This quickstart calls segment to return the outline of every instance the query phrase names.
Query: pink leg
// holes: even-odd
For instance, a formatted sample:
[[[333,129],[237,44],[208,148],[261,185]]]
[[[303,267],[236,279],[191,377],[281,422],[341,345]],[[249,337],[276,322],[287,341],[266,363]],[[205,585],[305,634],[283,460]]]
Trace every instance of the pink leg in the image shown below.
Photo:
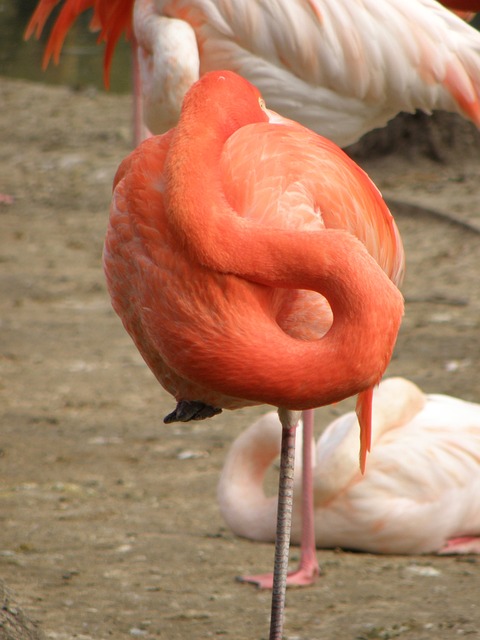
[[[319,574],[319,567],[316,554],[313,509],[313,487],[312,450],[314,410],[303,411],[303,450],[302,455],[303,459],[302,480],[302,533],[300,551],[300,560],[298,569],[287,574],[287,586],[307,586],[314,583]],[[238,579],[242,582],[249,582],[263,589],[272,589],[273,577],[271,573],[243,576]]]
[[[448,540],[444,547],[442,547],[437,553],[441,555],[466,554],[480,554],[480,537],[470,536],[464,536]]]
[[[302,532],[300,550],[300,560],[298,569],[290,573],[287,578],[287,586],[306,586],[314,583],[320,572],[316,551],[314,521],[313,490],[312,448],[314,424],[314,410],[303,411],[303,442],[302,493]]]
[[[139,65],[138,60],[138,46],[134,36],[133,38],[132,43],[132,74],[133,96],[133,141],[134,147],[138,146],[142,141],[152,136],[143,122],[143,110],[142,89]]]

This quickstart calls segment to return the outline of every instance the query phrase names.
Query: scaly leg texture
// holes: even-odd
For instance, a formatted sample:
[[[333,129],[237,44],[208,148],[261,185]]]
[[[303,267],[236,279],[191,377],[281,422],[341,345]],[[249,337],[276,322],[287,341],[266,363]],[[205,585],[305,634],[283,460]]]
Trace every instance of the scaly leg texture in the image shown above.
[[[295,443],[296,428],[298,420],[298,413],[279,409],[279,415],[282,425],[282,439],[280,469],[275,550],[270,631],[269,640],[282,640],[288,567],[288,562],[293,502]]]
[[[314,410],[303,411],[303,450],[302,455],[303,459],[302,478],[302,533],[300,551],[300,560],[298,568],[287,575],[287,586],[307,586],[314,583],[320,572],[316,554],[313,507],[313,484],[312,451]],[[242,582],[249,582],[263,589],[271,589],[273,584],[273,573],[266,573],[257,575],[249,575],[238,578]]]

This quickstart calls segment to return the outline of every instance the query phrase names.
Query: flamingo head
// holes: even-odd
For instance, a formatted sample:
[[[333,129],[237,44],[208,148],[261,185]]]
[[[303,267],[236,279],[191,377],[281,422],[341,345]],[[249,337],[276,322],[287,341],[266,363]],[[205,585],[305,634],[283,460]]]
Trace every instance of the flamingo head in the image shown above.
[[[219,127],[223,128],[227,137],[239,128],[248,124],[269,121],[269,116],[263,99],[259,90],[247,80],[233,72],[224,70],[206,73],[188,91],[183,102],[181,119],[187,117],[193,111],[197,113],[201,110],[205,111],[206,121],[215,121]]]

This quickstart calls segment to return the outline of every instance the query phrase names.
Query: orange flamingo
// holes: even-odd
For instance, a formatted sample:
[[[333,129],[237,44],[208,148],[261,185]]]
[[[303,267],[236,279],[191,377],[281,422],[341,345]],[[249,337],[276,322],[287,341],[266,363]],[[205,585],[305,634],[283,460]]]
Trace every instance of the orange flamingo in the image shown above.
[[[95,8],[91,27],[100,31],[99,40],[106,40],[105,77],[106,81],[114,47],[122,30],[131,37],[132,25],[138,47],[146,124],[153,133],[162,133],[176,124],[184,93],[201,74],[214,69],[232,69],[259,87],[271,107],[283,115],[294,119],[343,146],[356,141],[363,133],[384,125],[400,111],[444,109],[459,112],[480,127],[480,33],[433,0],[368,0],[358,3],[323,0],[278,0],[266,3],[255,0],[93,0],[65,0],[45,50],[44,65],[53,57],[58,60],[66,33],[78,14],[90,7]],[[40,0],[26,31],[26,37],[41,33],[48,15],[59,0]],[[445,0],[444,4],[455,9],[473,11],[480,8],[479,0]]]
[[[176,419],[210,415],[221,409],[263,403],[279,406],[283,441],[275,563],[273,581],[271,638],[281,638],[287,569],[295,426],[299,411],[324,405],[359,392],[357,407],[361,429],[361,467],[369,445],[371,394],[390,360],[403,311],[403,299],[393,281],[400,280],[405,258],[396,226],[379,193],[363,171],[336,146],[299,125],[266,110],[258,90],[237,74],[226,71],[205,74],[187,93],[177,127],[166,134],[146,140],[121,165],[117,173],[104,252],[104,266],[112,304],[149,367],[160,382],[177,400]]]
[[[274,108],[298,120],[343,145],[353,142],[365,131],[383,124],[401,110],[444,108],[460,112],[480,125],[480,35],[432,0],[371,0],[361,3],[345,3],[328,0],[279,0],[267,4],[254,0],[202,0],[112,0],[65,0],[45,50],[44,65],[53,57],[57,62],[67,30],[79,13],[90,7],[95,8],[91,27],[100,31],[99,39],[106,41],[105,70],[106,83],[113,50],[122,30],[131,38],[133,29],[137,43],[147,124],[154,133],[161,133],[176,123],[184,93],[200,74],[215,68],[229,68],[241,73],[258,85]],[[40,0],[26,32],[26,37],[43,30],[48,15],[59,0]],[[304,555],[313,575],[317,570],[310,553],[313,522],[306,510]],[[445,0],[444,5],[471,11],[479,9],[479,0]],[[312,430],[312,415],[304,415],[305,429]],[[308,465],[304,465],[306,491],[310,486]],[[137,117],[136,141],[143,138]],[[309,447],[310,438],[305,438],[305,447]]]
[[[400,554],[447,553],[480,553],[480,405],[438,394],[426,395],[413,383],[402,378],[391,378],[382,382],[374,392],[372,420],[372,450],[364,476],[359,473],[357,459],[358,422],[353,411],[341,416],[331,423],[322,434],[317,444],[314,464],[315,520],[316,545],[319,549],[340,547],[376,553]],[[263,482],[266,471],[279,452],[279,421],[274,412],[269,412],[254,423],[234,442],[226,459],[218,487],[219,503],[224,520],[237,535],[261,541],[274,541],[276,498],[264,496]],[[294,500],[291,541],[299,541],[301,536],[300,509]],[[296,477],[294,493],[300,498],[301,479]]]

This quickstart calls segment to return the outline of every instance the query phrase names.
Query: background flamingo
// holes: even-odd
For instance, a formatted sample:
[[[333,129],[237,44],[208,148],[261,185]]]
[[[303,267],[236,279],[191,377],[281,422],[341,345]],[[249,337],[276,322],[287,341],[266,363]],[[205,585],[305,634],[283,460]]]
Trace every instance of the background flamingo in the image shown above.
[[[377,189],[354,163],[334,145],[298,125],[267,111],[258,91],[238,75],[226,71],[207,74],[187,93],[178,127],[163,136],[145,141],[118,169],[104,254],[105,274],[114,307],[153,373],[178,402],[177,411],[184,412],[184,405],[229,408],[261,403],[279,406],[283,438],[276,561],[273,587],[272,638],[280,638],[288,555],[291,472],[284,468],[293,451],[297,413],[360,392],[358,408],[362,434],[362,466],[369,443],[371,391],[390,361],[403,310],[402,297],[383,269],[396,281],[403,271],[403,252],[396,227]],[[329,330],[325,335],[324,315],[328,314]]]
[[[480,405],[443,395],[425,395],[413,383],[401,378],[383,380],[374,393],[372,428],[372,450],[364,476],[359,473],[357,461],[357,419],[353,412],[343,415],[329,425],[318,441],[314,458],[315,527],[317,548],[341,547],[379,553],[405,554],[436,553],[480,553]],[[279,418],[271,411],[251,425],[232,445],[221,475],[218,491],[221,512],[228,525],[236,534],[256,540],[270,541],[274,539],[276,499],[265,495],[263,485],[265,473],[279,451]],[[300,509],[294,501],[292,540],[299,542],[301,533]],[[301,476],[295,479],[295,494],[299,497],[301,490]]]
[[[133,29],[138,50],[146,125],[154,133],[162,133],[176,124],[184,93],[200,75],[213,69],[231,69],[258,86],[272,108],[344,146],[356,141],[365,132],[384,125],[400,111],[443,109],[458,112],[480,126],[480,33],[433,0],[369,0],[361,3],[333,2],[329,0],[281,0],[264,4],[256,0],[172,0],[168,2],[160,0],[66,0],[51,34],[45,53],[44,64],[53,56],[57,61],[67,31],[79,13],[94,6],[92,28],[100,30],[99,40],[106,40],[105,73],[106,81],[114,47],[122,30],[131,37],[133,10],[134,18]],[[25,33],[39,35],[57,0],[41,0]],[[449,0],[444,3],[457,9],[477,10],[480,3]]]

